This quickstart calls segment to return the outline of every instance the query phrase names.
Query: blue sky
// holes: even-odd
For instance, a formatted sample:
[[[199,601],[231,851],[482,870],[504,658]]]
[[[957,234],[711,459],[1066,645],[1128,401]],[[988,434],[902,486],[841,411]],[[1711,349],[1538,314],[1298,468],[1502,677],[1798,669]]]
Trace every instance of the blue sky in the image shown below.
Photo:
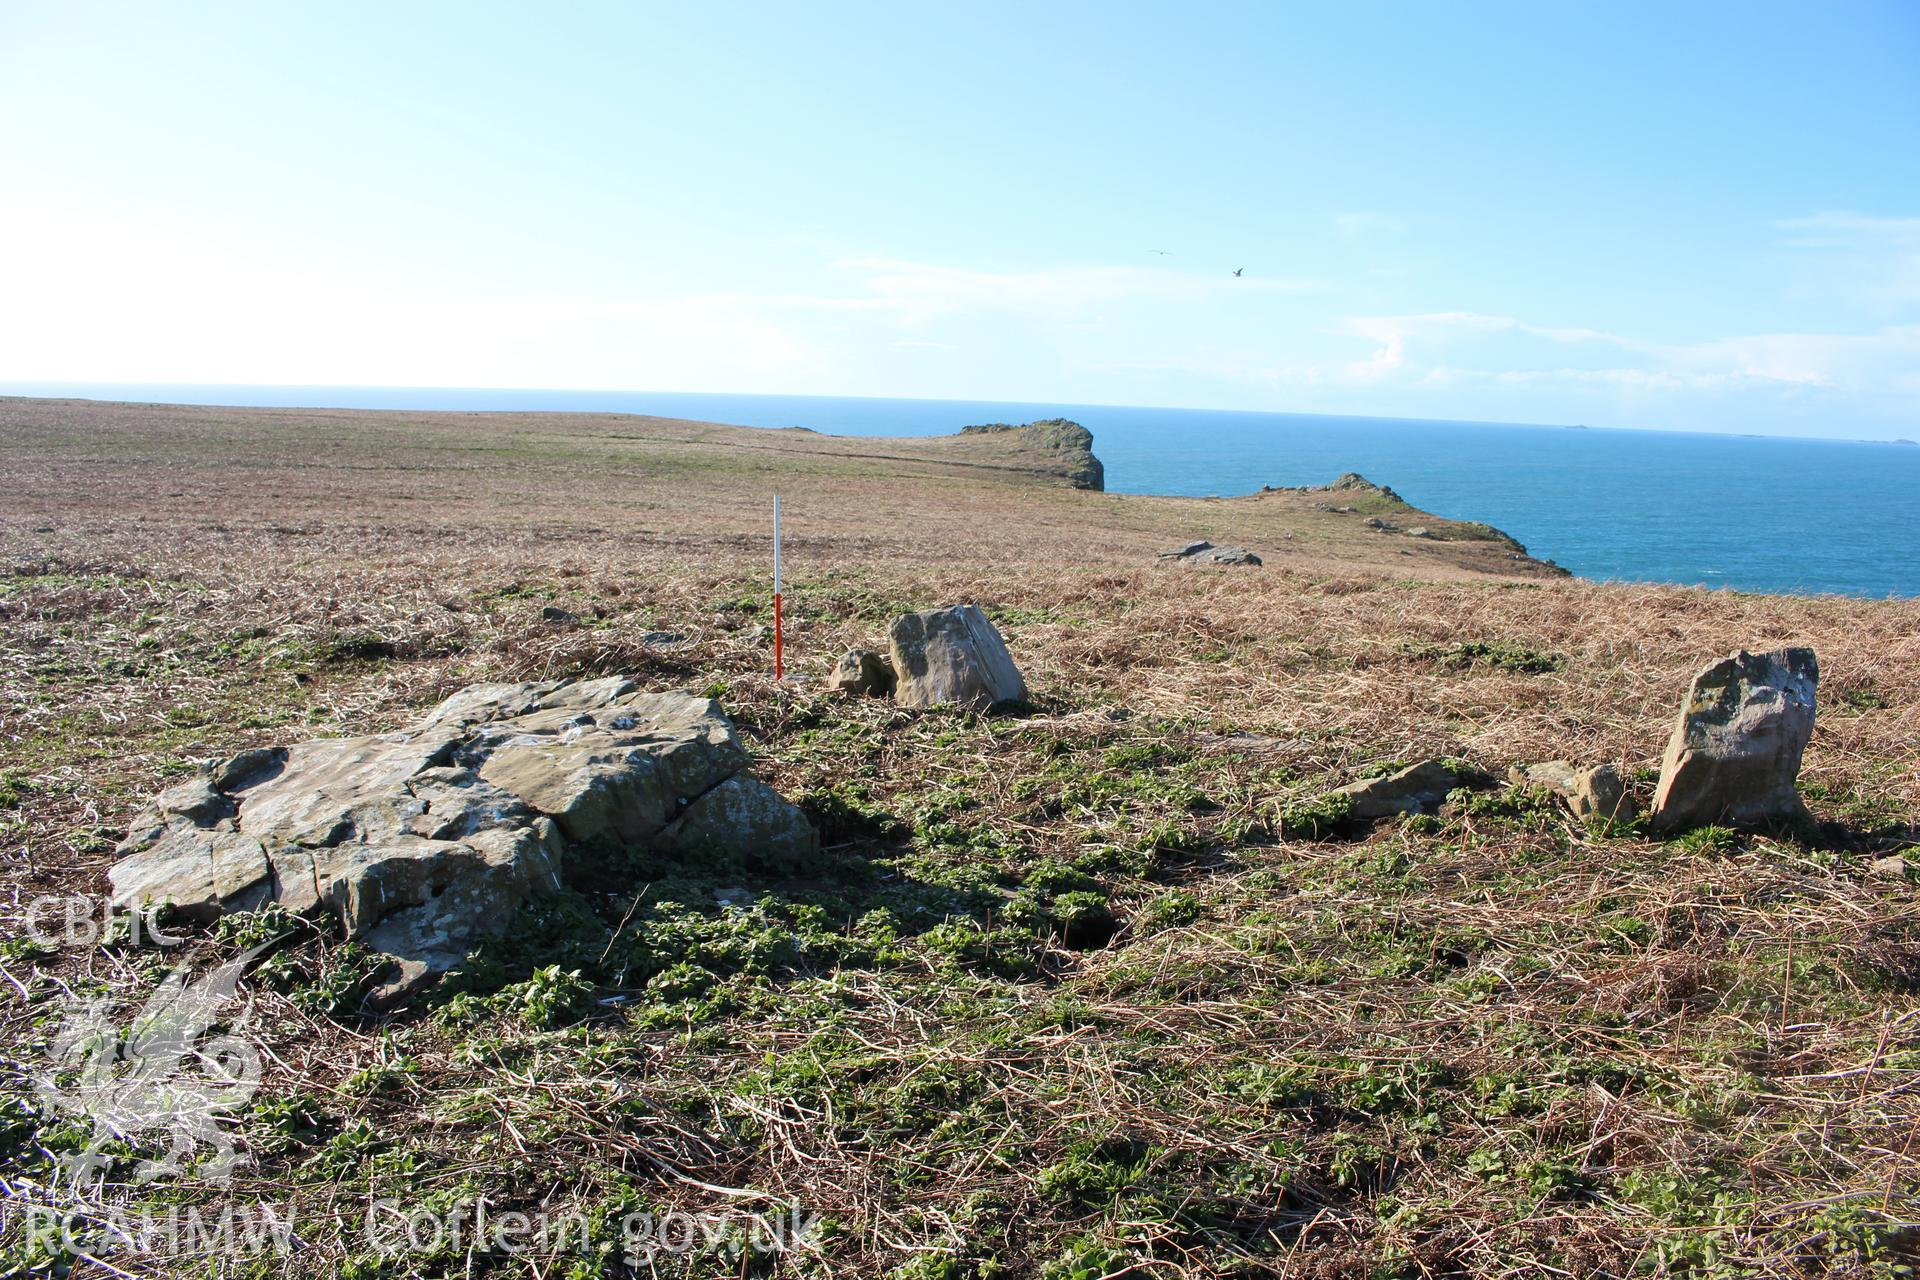
[[[566,387],[1128,403],[1870,437],[1920,436],[1920,9],[1912,4],[1453,4],[491,5],[44,4],[11,0],[0,18],[0,379]]]

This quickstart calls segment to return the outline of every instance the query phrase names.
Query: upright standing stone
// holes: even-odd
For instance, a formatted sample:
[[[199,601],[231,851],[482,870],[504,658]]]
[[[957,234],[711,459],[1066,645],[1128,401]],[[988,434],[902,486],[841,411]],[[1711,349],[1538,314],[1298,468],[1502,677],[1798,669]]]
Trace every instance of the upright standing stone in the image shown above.
[[[1804,751],[1814,727],[1818,668],[1814,651],[1805,647],[1758,654],[1740,651],[1705,668],[1694,679],[1666,751],[1652,813],[1653,829],[1665,833],[1710,823],[1745,825],[1803,818],[1807,812],[1795,786]]]
[[[1022,676],[1014,664],[998,631],[976,605],[964,605],[903,615],[890,628],[891,658],[898,682],[894,698],[900,705],[920,707],[947,704],[982,710],[999,703],[1024,700],[1027,692]]]

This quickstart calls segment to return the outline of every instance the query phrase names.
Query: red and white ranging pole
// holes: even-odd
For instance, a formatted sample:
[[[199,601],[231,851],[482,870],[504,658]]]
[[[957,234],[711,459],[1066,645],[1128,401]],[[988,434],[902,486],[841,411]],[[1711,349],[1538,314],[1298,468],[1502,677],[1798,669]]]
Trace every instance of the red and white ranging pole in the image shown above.
[[[774,645],[774,674],[776,681],[783,679],[782,561],[781,556],[781,504],[779,495],[775,493],[773,497],[773,613]]]

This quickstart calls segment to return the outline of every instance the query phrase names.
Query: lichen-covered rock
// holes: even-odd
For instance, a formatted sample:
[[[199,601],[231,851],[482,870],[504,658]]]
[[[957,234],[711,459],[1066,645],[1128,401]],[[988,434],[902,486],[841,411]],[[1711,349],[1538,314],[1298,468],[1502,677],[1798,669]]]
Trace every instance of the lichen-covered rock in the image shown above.
[[[1704,668],[1693,680],[1666,751],[1652,811],[1653,828],[1662,834],[1710,823],[1749,825],[1804,819],[1806,810],[1797,790],[1797,775],[1815,723],[1818,665],[1813,649],[1791,648],[1757,655],[1741,650]]]
[[[998,631],[978,607],[970,604],[907,614],[894,621],[890,629],[891,660],[898,679],[895,698],[902,706],[921,707],[948,704],[977,710],[1026,698],[1026,686]]]
[[[629,695],[599,706],[561,691],[539,708],[505,721],[479,725],[465,750],[482,778],[553,818],[572,842],[642,843],[666,825],[690,799],[703,794],[743,769],[749,760],[718,705],[706,699],[679,693]]]
[[[118,910],[165,902],[191,916],[257,908],[272,900],[294,913],[331,913],[348,934],[404,960],[413,976],[449,968],[481,936],[502,931],[530,892],[559,887],[565,866],[604,850],[640,846],[673,853],[697,843],[730,852],[798,857],[814,849],[817,837],[796,808],[744,772],[749,758],[717,704],[689,693],[643,693],[630,680],[615,677],[585,681],[479,685],[455,693],[409,729],[245,752],[160,795],[134,823],[109,874]]]
[[[838,659],[826,683],[826,688],[830,691],[867,696],[885,696],[893,692],[897,682],[894,668],[886,656],[872,650],[855,648],[849,650]]]
[[[690,856],[750,853],[754,862],[764,866],[790,869],[803,865],[817,850],[817,833],[798,816],[795,808],[766,783],[742,772],[696,797],[654,840],[654,846],[670,853]]]

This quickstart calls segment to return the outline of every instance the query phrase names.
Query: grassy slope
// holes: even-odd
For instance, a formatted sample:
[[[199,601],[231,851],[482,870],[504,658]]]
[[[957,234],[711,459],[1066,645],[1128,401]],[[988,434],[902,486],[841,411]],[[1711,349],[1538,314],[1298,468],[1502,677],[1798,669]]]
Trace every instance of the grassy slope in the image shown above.
[[[919,439],[858,439],[620,415],[363,413],[358,411],[219,409],[0,399],[9,467],[0,491],[14,517],[28,517],[29,548],[58,553],[68,517],[86,524],[66,531],[87,548],[99,545],[98,513],[165,525],[174,533],[298,537],[306,527],[439,541],[484,530],[487,549],[534,537],[567,544],[672,546],[711,562],[763,562],[767,505],[776,483],[785,497],[794,571],[837,569],[864,560],[991,567],[1052,564],[1138,567],[1162,550],[1197,537],[1234,542],[1315,570],[1370,569],[1431,579],[1541,573],[1471,527],[1418,515],[1443,542],[1380,534],[1327,506],[1370,504],[1367,495],[1276,492],[1227,501],[1097,494],[1047,482],[1048,455],[1015,432]]]
[[[1426,542],[1373,533],[1295,493],[1211,503],[1073,492],[931,442],[866,443],[629,418],[152,409],[0,401],[0,842],[17,895],[102,888],[111,845],[137,802],[194,758],[299,736],[396,724],[470,680],[623,671],[664,687],[718,685],[775,783],[813,808],[831,844],[815,866],[630,866],[534,915],[473,965],[466,994],[382,1022],[356,1011],[364,956],[324,936],[304,936],[250,983],[272,1065],[242,1128],[255,1159],[228,1197],[294,1207],[310,1245],[285,1274],[601,1274],[579,1256],[376,1259],[359,1229],[366,1196],[515,1208],[735,1210],[721,1186],[775,1194],[834,1221],[826,1257],[659,1259],[658,1274],[1140,1275],[1889,1274],[1911,1253],[1920,1139],[1920,892],[1865,865],[1911,840],[1920,803],[1920,604],[1784,599],[1555,580],[1489,542]],[[1811,642],[1823,660],[1822,719],[1804,774],[1820,830],[1668,841],[1578,829],[1539,797],[1491,789],[1434,820],[1323,829],[1312,802],[1335,783],[1425,755],[1462,756],[1489,771],[1554,755],[1638,765],[1657,754],[1690,670],[1731,647]],[[763,497],[774,478],[789,499],[795,652],[814,670],[904,609],[971,597],[993,610],[1036,692],[1025,717],[907,716],[766,680]],[[106,947],[45,954],[14,941],[4,951],[7,1039],[26,1061],[71,992],[140,1000],[160,967],[152,954]],[[19,1206],[82,1135],[0,1099],[0,1154]],[[1197,572],[1154,566],[1152,552],[1195,535],[1254,546],[1265,570]],[[200,962],[238,949],[245,921],[195,945]],[[195,1265],[116,1255],[133,1274],[187,1274]],[[547,603],[582,616],[579,629],[541,623]]]

